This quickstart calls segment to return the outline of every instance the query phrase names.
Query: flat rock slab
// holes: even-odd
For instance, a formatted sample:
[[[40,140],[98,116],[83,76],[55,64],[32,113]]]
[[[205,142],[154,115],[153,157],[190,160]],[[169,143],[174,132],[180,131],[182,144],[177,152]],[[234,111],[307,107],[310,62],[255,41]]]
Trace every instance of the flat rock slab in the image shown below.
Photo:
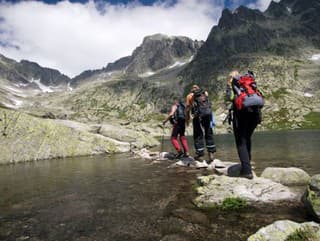
[[[244,199],[251,204],[269,203],[290,202],[298,202],[300,195],[293,192],[288,188],[279,183],[274,182],[268,179],[256,177],[251,180],[244,178],[213,175],[206,176],[200,177],[198,179],[200,185],[197,189],[199,196],[195,200],[196,205],[199,207],[211,207],[220,204],[227,198],[240,198]]]

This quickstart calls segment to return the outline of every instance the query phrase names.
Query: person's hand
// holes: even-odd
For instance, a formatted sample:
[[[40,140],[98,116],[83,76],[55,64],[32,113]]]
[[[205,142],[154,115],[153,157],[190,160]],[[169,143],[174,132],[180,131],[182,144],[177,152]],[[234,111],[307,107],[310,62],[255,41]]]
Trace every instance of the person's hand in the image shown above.
[[[166,123],[166,121],[164,121],[163,120],[162,125],[165,125]]]

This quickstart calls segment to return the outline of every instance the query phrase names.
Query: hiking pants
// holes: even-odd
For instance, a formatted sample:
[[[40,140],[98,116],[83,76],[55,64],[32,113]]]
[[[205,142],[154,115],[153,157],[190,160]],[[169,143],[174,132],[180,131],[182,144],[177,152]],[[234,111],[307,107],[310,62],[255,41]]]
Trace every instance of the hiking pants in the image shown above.
[[[198,117],[193,118],[193,133],[194,143],[196,154],[201,156],[204,155],[204,148],[205,150],[204,142],[204,138],[205,136],[205,140],[207,151],[212,153],[216,152],[216,147],[214,142],[213,131],[210,124],[211,120],[211,115],[203,117],[202,118]]]
[[[173,127],[171,137],[171,142],[177,152],[181,152],[182,150],[180,145],[178,141],[178,135],[185,153],[189,152],[188,144],[185,135],[185,122],[184,120],[182,121],[178,121],[178,123],[173,124]]]
[[[233,128],[238,155],[240,159],[241,163],[241,174],[246,175],[252,173],[251,160],[251,137],[256,127],[259,122],[260,114],[256,111],[250,111],[243,110],[241,111],[234,111],[233,118]]]

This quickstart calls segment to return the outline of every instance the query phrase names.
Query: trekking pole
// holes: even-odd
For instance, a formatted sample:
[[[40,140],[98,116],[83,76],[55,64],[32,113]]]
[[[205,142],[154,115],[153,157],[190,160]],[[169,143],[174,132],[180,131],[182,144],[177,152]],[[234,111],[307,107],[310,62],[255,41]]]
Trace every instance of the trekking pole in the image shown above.
[[[161,158],[160,154],[163,152],[164,140],[164,125],[162,124],[161,126],[159,123],[158,127],[162,128],[161,144],[159,155],[159,160]]]
[[[164,129],[164,125],[162,125],[162,134],[161,147],[161,152],[160,153],[164,152],[163,151],[164,145],[164,131],[165,133]]]

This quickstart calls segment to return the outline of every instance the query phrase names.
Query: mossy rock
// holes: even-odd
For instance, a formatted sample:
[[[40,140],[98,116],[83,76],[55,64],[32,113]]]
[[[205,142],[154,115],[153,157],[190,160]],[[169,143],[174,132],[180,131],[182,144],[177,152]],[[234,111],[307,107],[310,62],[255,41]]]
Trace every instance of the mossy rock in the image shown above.
[[[129,143],[116,141],[116,140],[99,135],[75,129],[64,125],[55,120],[36,118],[21,112],[10,110],[0,109],[0,157],[0,164],[46,159],[65,157],[89,155],[107,153],[126,152],[130,150]]]

